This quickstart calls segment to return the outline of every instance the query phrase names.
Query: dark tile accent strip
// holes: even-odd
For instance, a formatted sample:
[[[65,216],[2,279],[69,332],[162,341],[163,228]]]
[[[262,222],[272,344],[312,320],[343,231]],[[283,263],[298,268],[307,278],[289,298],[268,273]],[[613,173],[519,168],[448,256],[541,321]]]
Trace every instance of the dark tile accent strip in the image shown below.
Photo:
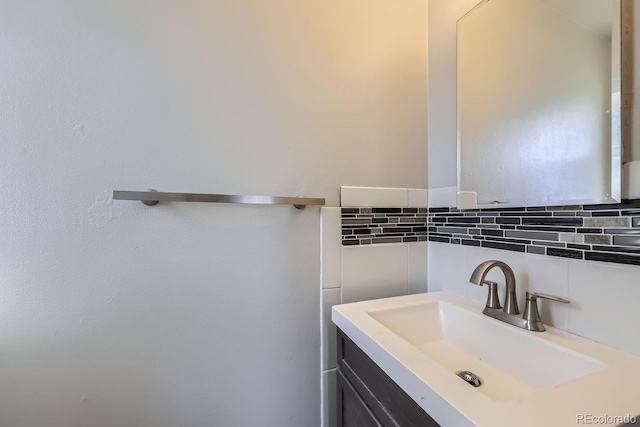
[[[578,218],[553,217],[549,218],[522,218],[522,225],[562,225],[583,226],[583,218]]]
[[[577,228],[573,227],[554,227],[532,226],[517,226],[517,229],[522,230],[544,231],[559,232],[575,232]]]
[[[372,230],[368,228],[363,228],[365,229],[355,229],[353,230],[353,234],[359,235],[362,234],[371,234],[371,232]]]
[[[481,231],[481,235],[488,236],[492,236],[503,237],[504,233],[502,230],[486,229],[482,229]]]
[[[481,246],[496,249],[500,249],[521,252],[525,252],[525,245],[513,244],[504,243],[489,241],[482,241]]]
[[[610,253],[598,252],[587,251],[585,254],[585,258],[586,260],[606,262],[635,265],[640,265],[640,256],[627,255]]]
[[[412,228],[410,227],[383,227],[383,232],[386,233],[390,233],[388,232],[395,233],[407,233],[412,232]]]
[[[640,229],[636,228],[607,228],[603,230],[606,234],[615,235],[620,234],[629,235],[627,234],[636,235],[640,235]]]
[[[460,210],[453,208],[378,207],[342,208],[342,241],[344,246],[429,241],[506,250],[567,258],[635,265],[640,265],[640,200],[626,200],[619,204],[607,205],[532,207],[516,207],[493,209]]]
[[[616,235],[614,236],[613,237],[613,244],[615,245],[626,246],[640,246],[640,235]]]
[[[539,212],[504,212],[500,213],[501,218],[502,217],[523,217],[521,218],[528,217],[551,217],[553,214],[550,212],[543,212],[537,211]]]
[[[595,251],[606,252],[621,252],[629,254],[633,254],[640,255],[640,248],[630,248],[619,246],[607,246],[593,245],[592,249]]]
[[[360,213],[360,212],[359,208],[342,208],[341,210],[342,215],[349,214],[356,214]]]
[[[592,212],[592,217],[611,217],[620,216],[620,211],[596,211]]]
[[[536,254],[545,255],[545,250],[547,250],[543,247],[535,246],[527,246],[527,252]]]
[[[634,199],[632,200],[624,200],[618,204],[612,204],[590,205],[584,205],[583,208],[585,210],[602,210],[623,209],[627,209],[640,208],[640,199]]]
[[[437,230],[438,232],[447,233],[451,233],[466,234],[468,229],[464,228],[452,227],[438,227]]]
[[[371,212],[375,214],[377,213],[386,214],[401,214],[402,212],[402,208],[371,208]]]
[[[568,211],[555,211],[557,212],[553,212],[553,216],[574,217],[576,216],[576,212]]]
[[[547,255],[553,256],[570,258],[579,259],[583,259],[583,253],[578,250],[573,250],[553,248],[549,247],[547,250]]]
[[[505,237],[519,238],[541,240],[556,241],[560,240],[559,239],[558,233],[545,232],[527,231],[505,231]]]
[[[599,228],[578,228],[577,231],[577,233],[581,233],[596,234],[603,233],[603,229]]]
[[[342,220],[342,224],[345,225],[360,224],[364,224],[368,225],[369,223],[369,219],[363,218],[361,219],[345,218]]]
[[[521,212],[526,212],[527,208],[525,207],[506,207],[504,208],[485,208],[479,209],[483,212],[488,212],[486,211],[493,212],[514,212],[512,211]]]
[[[426,208],[366,207],[358,208],[342,208],[342,221],[343,245],[357,245],[426,241],[428,217]],[[466,228],[460,228],[461,233],[466,235]]]
[[[614,246],[609,246],[593,245],[592,248],[594,251],[617,252],[627,253],[632,254],[636,254],[640,255],[640,248],[633,248]]]
[[[476,223],[480,223],[481,222],[481,218],[477,217],[447,217],[447,222],[454,224]]]
[[[517,225],[521,224],[521,219],[518,217],[498,217],[496,218],[495,219],[495,223],[500,224],[513,224]]]
[[[574,211],[581,210],[583,206],[577,205],[568,205],[564,206],[547,206],[546,209],[548,211]]]
[[[531,240],[514,239],[498,237],[487,236],[483,239],[485,240],[498,242],[513,243],[529,245],[532,243]]]
[[[400,237],[396,237],[394,238],[373,238],[372,241],[373,244],[388,243],[400,243],[402,242],[402,238]]]
[[[567,247],[565,243],[554,242],[548,241],[533,241],[532,243],[535,245],[551,247],[563,248]]]
[[[384,224],[389,223],[389,218],[372,218],[371,221],[372,224]],[[343,222],[344,224],[344,221]]]
[[[585,250],[589,250],[591,249],[591,245],[575,244],[571,243],[567,243],[567,248],[572,249]]]

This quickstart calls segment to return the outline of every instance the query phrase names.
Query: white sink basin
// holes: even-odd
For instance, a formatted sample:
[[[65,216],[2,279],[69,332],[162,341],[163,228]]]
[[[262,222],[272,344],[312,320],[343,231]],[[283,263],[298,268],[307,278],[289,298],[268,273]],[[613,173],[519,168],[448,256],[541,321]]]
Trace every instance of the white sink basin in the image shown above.
[[[536,332],[523,333],[514,327],[507,328],[487,316],[479,315],[444,301],[434,301],[405,307],[370,311],[366,313],[425,354],[455,374],[461,371],[471,371],[479,377],[482,384],[477,390],[495,400],[504,402],[523,397],[537,391],[548,389],[605,368],[602,362],[550,342],[538,339]]]
[[[507,426],[576,425],[579,414],[634,416],[640,414],[640,357],[635,356],[550,327],[544,332],[531,332],[507,324],[482,314],[483,305],[443,292],[436,292],[340,305],[333,308],[332,320],[429,414],[443,426],[477,425],[482,426]],[[474,372],[481,380],[481,387],[473,387],[456,375],[462,370]]]

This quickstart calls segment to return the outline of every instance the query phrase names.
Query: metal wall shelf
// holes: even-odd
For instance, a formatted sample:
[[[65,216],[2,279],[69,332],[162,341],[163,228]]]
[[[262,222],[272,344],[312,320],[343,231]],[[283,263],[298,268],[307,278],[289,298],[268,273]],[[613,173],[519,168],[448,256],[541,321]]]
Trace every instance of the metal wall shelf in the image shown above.
[[[146,191],[131,191],[113,190],[113,200],[133,200],[140,201],[148,206],[153,206],[160,202],[193,202],[216,203],[251,204],[274,205],[292,205],[298,209],[303,209],[308,205],[325,206],[325,198],[287,197],[248,195],[232,195],[210,194],[160,192],[151,189]]]

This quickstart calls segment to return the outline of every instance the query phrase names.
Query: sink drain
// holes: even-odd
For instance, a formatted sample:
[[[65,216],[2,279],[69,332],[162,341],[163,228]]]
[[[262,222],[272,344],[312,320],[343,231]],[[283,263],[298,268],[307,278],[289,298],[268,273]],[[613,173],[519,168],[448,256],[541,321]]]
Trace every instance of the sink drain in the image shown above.
[[[481,383],[478,377],[473,373],[469,371],[462,371],[458,373],[458,376],[468,383],[475,387],[480,387]]]

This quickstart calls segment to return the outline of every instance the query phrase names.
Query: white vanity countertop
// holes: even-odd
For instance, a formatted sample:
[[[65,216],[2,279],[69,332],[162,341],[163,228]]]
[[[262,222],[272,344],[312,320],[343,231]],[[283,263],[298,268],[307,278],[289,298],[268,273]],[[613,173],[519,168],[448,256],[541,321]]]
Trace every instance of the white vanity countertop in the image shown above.
[[[640,416],[640,357],[580,337],[551,327],[542,333],[527,331],[482,315],[483,305],[443,292],[436,292],[352,303],[332,307],[332,321],[393,379],[405,392],[442,426],[460,426],[473,425],[494,427],[531,426],[575,426],[582,416],[604,417]],[[511,399],[495,399],[466,383],[436,360],[385,326],[369,314],[389,310],[401,312],[406,308],[425,306],[432,303],[454,306],[465,313],[460,319],[475,319],[480,326],[476,328],[478,337],[491,345],[494,336],[504,333],[515,341],[532,342],[588,360],[593,360],[600,366],[596,371],[554,386],[525,392]],[[556,360],[537,360],[536,370],[542,372]],[[410,328],[429,328],[429,324],[415,324]],[[500,348],[509,348],[503,341]],[[464,317],[478,315],[483,317]]]

